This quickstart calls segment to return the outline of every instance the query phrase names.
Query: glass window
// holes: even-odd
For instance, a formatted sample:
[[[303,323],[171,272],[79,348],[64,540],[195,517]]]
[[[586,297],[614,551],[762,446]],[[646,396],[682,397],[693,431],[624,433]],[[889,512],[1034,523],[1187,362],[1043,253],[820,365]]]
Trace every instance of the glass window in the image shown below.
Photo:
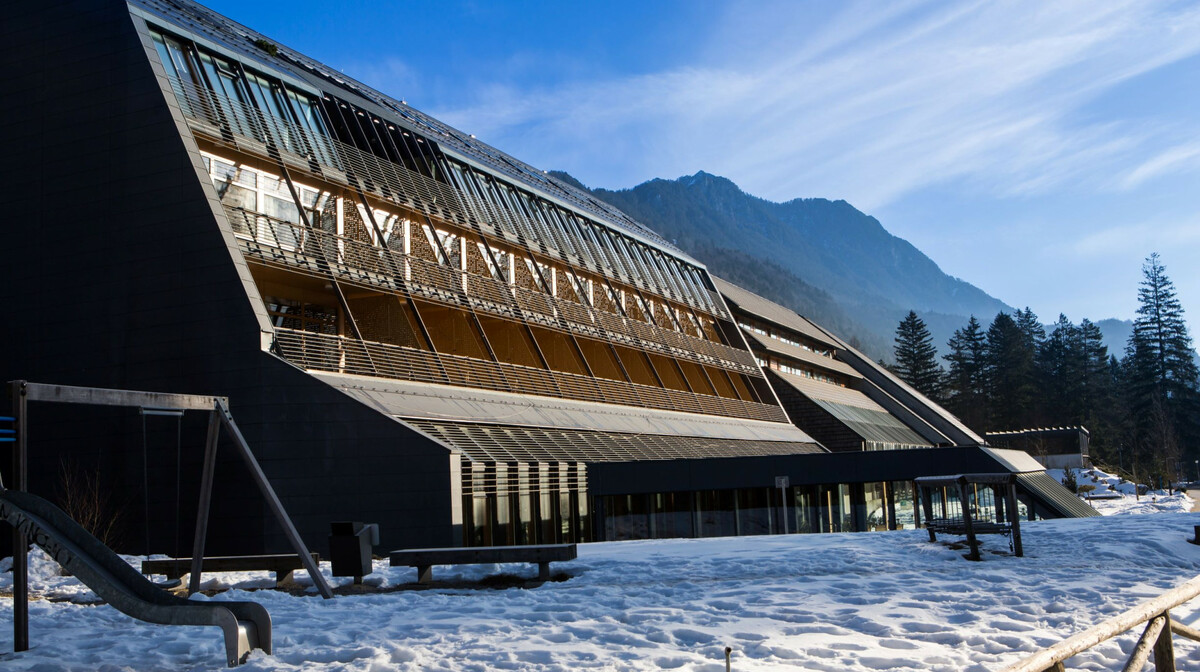
[[[647,509],[647,495],[642,495],[605,496],[605,539],[611,541],[650,538],[649,517]]]
[[[739,535],[755,535],[770,534],[772,530],[772,510],[769,488],[749,488],[737,490],[737,518]]]
[[[792,489],[792,523],[789,529],[794,532],[801,533],[811,533],[820,531],[821,527],[816,517],[818,512],[816,492],[814,486],[797,486]]]
[[[911,481],[895,481],[889,483],[889,492],[893,514],[894,529],[915,529],[915,505],[913,485]]]
[[[235,133],[261,140],[265,139],[250,116],[249,95],[232,64],[205,52],[200,52],[199,56],[202,67],[207,76],[209,84],[218,95],[218,103],[225,114],[227,122]]]
[[[709,490],[696,493],[698,526],[700,537],[733,536],[737,535],[736,520],[736,508],[734,490]]]
[[[693,523],[694,519],[692,508],[693,496],[689,493],[658,493],[651,496],[651,525],[654,538],[683,538],[695,536]]]

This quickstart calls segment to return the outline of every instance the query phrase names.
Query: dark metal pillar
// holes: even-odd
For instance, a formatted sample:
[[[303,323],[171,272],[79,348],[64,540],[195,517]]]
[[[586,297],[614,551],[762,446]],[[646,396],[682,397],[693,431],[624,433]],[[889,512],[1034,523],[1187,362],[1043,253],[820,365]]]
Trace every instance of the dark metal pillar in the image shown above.
[[[13,603],[14,653],[29,650],[28,573],[28,543],[25,535],[19,528],[13,527]],[[14,428],[15,429],[12,458],[12,489],[22,492],[27,490],[27,393],[25,381],[18,380],[10,382],[10,392],[13,406]]]

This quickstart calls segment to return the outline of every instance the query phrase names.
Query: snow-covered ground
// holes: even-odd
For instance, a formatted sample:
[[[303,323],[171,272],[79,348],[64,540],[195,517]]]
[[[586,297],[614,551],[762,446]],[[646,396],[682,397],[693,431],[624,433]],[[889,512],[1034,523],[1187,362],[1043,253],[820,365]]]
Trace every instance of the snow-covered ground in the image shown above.
[[[1149,491],[1138,497],[1134,484],[1115,475],[1107,473],[1098,468],[1072,469],[1078,486],[1093,486],[1094,490],[1089,493],[1079,493],[1088,499],[1090,504],[1104,515],[1176,512],[1189,512],[1195,502],[1185,494],[1162,491]],[[1061,469],[1047,470],[1047,474],[1059,482],[1064,482],[1065,471]]]
[[[547,582],[476,582],[492,574],[535,576],[534,566],[436,567],[434,588],[414,590],[415,570],[376,563],[376,573],[365,580],[373,590],[331,600],[253,588],[273,585],[267,574],[213,574],[207,588],[231,587],[210,599],[256,599],[270,611],[275,627],[275,655],[253,653],[247,670],[615,670],[638,669],[724,670],[724,647],[733,647],[733,670],[994,670],[1200,574],[1200,547],[1188,543],[1200,514],[1160,513],[1022,524],[1025,558],[1012,557],[1003,537],[985,537],[983,562],[965,561],[961,550],[928,541],[924,531],[581,544],[578,560],[552,565],[559,580]],[[223,648],[218,628],[149,626],[107,607],[82,604],[94,596],[39,552],[32,556],[31,651],[11,654],[11,573],[0,577],[0,669],[9,670],[178,670],[222,668]],[[1119,670],[1136,636],[1129,634],[1075,658],[1068,669]],[[1200,669],[1200,645],[1176,637],[1179,669]],[[1183,623],[1200,626],[1200,603],[1172,612]],[[1162,495],[1154,505],[1189,510],[1191,499]],[[1114,501],[1138,508],[1132,497]]]

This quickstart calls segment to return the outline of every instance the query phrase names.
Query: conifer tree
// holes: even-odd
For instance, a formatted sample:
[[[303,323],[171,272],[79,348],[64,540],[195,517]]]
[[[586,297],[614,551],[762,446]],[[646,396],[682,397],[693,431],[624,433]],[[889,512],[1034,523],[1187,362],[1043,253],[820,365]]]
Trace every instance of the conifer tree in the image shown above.
[[[940,400],[942,371],[936,359],[936,350],[930,333],[924,321],[919,318],[914,311],[910,311],[897,328],[894,351],[896,362],[895,371],[900,378],[931,399]]]
[[[947,407],[970,427],[981,433],[986,427],[986,421],[985,339],[982,327],[973,314],[965,327],[957,330],[948,342],[949,353],[943,357],[949,364],[949,369],[945,378],[944,389]]]
[[[1084,360],[1082,331],[1061,313],[1052,331],[1042,342],[1038,349],[1037,364],[1039,385],[1037,425],[1073,425],[1082,423],[1083,411],[1083,376]]]
[[[1028,306],[1024,310],[1016,312],[1014,316],[1017,325],[1025,340],[1026,347],[1035,352],[1039,348],[1046,337],[1045,329],[1038,318]]]
[[[1174,286],[1168,277],[1157,253],[1152,253],[1143,266],[1143,279],[1138,291],[1139,304],[1132,334],[1127,344],[1124,365],[1126,398],[1133,424],[1138,458],[1147,469],[1165,476],[1173,476],[1174,463],[1186,452],[1193,454],[1197,450],[1196,405],[1198,373],[1191,342]]]
[[[1085,318],[1080,324],[1082,366],[1080,370],[1079,403],[1081,414],[1079,421],[1091,431],[1091,453],[1099,458],[1112,461],[1115,457],[1121,439],[1120,432],[1124,417],[1123,410],[1117,402],[1115,396],[1116,383],[1113,372],[1115,367],[1109,363],[1113,360],[1103,342],[1103,335],[1098,326]]]
[[[989,401],[989,430],[1006,430],[1022,428],[1033,424],[1031,414],[1036,388],[1034,380],[1035,352],[1032,347],[1032,340],[1012,316],[1002,312],[996,316],[987,332],[985,363]]]

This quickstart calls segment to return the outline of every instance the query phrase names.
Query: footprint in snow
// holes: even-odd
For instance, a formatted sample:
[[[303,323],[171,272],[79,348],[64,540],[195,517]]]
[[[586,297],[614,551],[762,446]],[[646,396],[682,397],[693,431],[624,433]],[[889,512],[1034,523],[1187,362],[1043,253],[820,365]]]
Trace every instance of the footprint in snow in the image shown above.
[[[703,632],[689,629],[676,629],[672,634],[678,643],[685,646],[693,646],[710,643],[715,640],[713,636]]]

